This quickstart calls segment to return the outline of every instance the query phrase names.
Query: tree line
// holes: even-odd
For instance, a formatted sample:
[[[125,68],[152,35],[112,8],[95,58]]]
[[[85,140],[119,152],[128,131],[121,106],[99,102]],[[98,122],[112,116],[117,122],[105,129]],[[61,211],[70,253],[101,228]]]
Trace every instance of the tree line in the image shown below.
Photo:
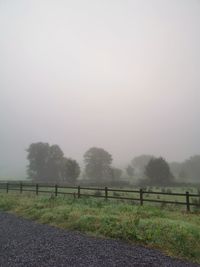
[[[29,163],[27,170],[28,178],[35,182],[63,182],[67,181],[72,184],[77,178],[80,174],[80,167],[78,163],[74,160],[70,158],[66,158],[61,148],[57,145],[53,145],[51,146],[47,143],[37,142],[39,143],[32,143],[27,150],[28,154],[27,158]]]
[[[169,162],[168,165],[170,169],[171,174],[174,178],[175,183],[199,183],[200,181],[200,155],[195,155],[191,157],[182,162]],[[153,158],[155,159],[156,157],[152,155],[141,155],[136,157],[132,160],[128,166],[132,173],[132,176],[134,176],[143,180],[146,176],[146,167],[150,160]]]
[[[35,182],[56,182],[74,184],[77,180],[80,175],[81,169],[77,161],[73,159],[65,157],[63,152],[58,145],[50,145],[47,143],[39,142],[37,143],[32,143],[27,150],[28,153],[27,158],[29,162],[27,169],[28,178]],[[84,178],[92,182],[97,183],[101,183],[105,184],[108,182],[112,183],[113,182],[120,179],[122,174],[122,170],[115,168],[111,166],[112,162],[112,156],[108,152],[101,148],[92,147],[84,155],[84,161],[85,165],[84,174]]]
[[[27,150],[27,158],[29,162],[27,169],[28,178],[35,182],[46,182],[76,184],[81,172],[81,168],[77,161],[69,157],[65,157],[64,153],[58,145],[49,145],[48,143],[38,142],[36,143],[32,143]],[[93,147],[88,149],[83,156],[84,168],[81,181],[84,181],[92,185],[114,185],[127,183],[127,179],[124,179],[124,172],[120,169],[112,166],[113,159],[111,154],[102,148]],[[151,155],[142,155],[134,158],[125,170],[126,177],[129,177],[129,181],[135,177],[139,177],[139,184],[142,185],[162,185],[161,186],[173,184],[175,181],[175,176],[172,172],[170,166],[164,158],[160,157],[155,157]]]

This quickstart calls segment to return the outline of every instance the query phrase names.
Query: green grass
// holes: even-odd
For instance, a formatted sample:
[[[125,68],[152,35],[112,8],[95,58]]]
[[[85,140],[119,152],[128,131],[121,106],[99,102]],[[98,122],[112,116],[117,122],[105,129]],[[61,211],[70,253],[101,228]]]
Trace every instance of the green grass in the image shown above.
[[[200,187],[188,186],[165,187],[157,187],[153,186],[155,187],[146,187],[145,190],[148,193],[143,194],[144,199],[156,200],[163,201],[186,202],[186,196],[165,195],[159,194],[151,194],[150,192],[154,191],[155,192],[177,193],[181,193],[185,194],[186,190],[193,194],[198,194],[200,189]],[[138,193],[116,192],[109,191],[108,193],[108,197],[110,196],[114,196],[132,198],[139,198],[139,189],[138,187],[134,187],[133,190],[137,190],[138,192]],[[20,184],[12,184],[12,182],[10,182],[9,187],[10,189],[9,188],[9,193],[14,193],[20,190]],[[58,188],[59,193],[77,193],[77,188],[75,189],[63,188]],[[31,190],[35,191],[36,189],[35,185],[28,185],[25,183],[23,183],[23,190]],[[55,187],[50,187],[46,186],[44,187],[39,186],[39,190],[45,190],[54,193],[55,191]],[[81,189],[81,194],[97,194],[96,190],[87,190]],[[103,188],[99,192],[103,197],[105,194],[105,189]],[[179,205],[179,209],[185,210],[187,206],[183,205]],[[0,189],[0,194],[2,191],[2,193],[6,191],[6,189],[1,187],[3,186],[1,184]],[[190,201],[194,201],[199,199],[196,197],[190,197]],[[11,188],[15,188],[16,191],[12,191]],[[151,204],[154,205],[158,205],[155,203]],[[130,187],[126,189],[130,190]],[[4,187],[6,186],[5,184]],[[122,188],[125,189],[127,188]]]
[[[125,241],[137,243],[160,249],[169,255],[189,260],[200,263],[200,213],[188,213],[173,209],[170,210],[151,206],[147,206],[142,207],[121,202],[111,201],[107,201],[99,199],[91,199],[87,198],[75,199],[68,197],[62,197],[36,196],[29,194],[9,194],[1,193],[0,198],[0,210],[13,212],[24,217],[43,223],[48,224],[67,229],[75,230],[98,236],[125,240]]]

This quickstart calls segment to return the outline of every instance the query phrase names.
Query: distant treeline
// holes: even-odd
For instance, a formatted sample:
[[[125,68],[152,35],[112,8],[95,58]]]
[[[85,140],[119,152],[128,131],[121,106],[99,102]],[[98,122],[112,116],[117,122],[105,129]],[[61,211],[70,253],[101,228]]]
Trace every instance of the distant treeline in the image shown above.
[[[186,160],[182,162],[172,162],[168,163],[170,170],[171,173],[174,178],[174,182],[172,183],[180,183],[184,184],[191,183],[200,183],[200,155],[195,155]],[[156,157],[152,155],[141,155],[139,156],[134,158],[128,166],[134,174],[135,175],[132,175],[140,179],[144,179],[146,175],[145,171],[146,167],[151,159]]]
[[[74,184],[81,183],[81,184],[98,185],[127,186],[132,183],[136,183],[139,185],[158,185],[162,186],[169,185],[174,185],[180,182],[200,182],[200,156],[195,156],[182,163],[169,163],[162,157],[157,158],[152,155],[142,155],[134,158],[127,166],[124,170],[112,166],[113,159],[111,154],[102,148],[93,147],[87,150],[83,156],[84,162],[84,167],[82,171],[77,161],[69,157],[65,157],[63,152],[58,145],[49,145],[48,143],[40,142],[32,143],[27,150],[27,158],[29,162],[27,169],[28,178],[34,182],[50,182]]]

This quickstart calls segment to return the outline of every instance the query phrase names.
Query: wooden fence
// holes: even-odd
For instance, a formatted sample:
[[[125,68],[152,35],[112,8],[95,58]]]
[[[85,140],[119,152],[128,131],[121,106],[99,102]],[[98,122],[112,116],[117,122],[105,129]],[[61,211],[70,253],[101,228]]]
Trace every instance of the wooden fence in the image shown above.
[[[133,201],[137,201],[141,206],[146,202],[168,204],[181,205],[185,206],[187,211],[190,211],[191,206],[198,207],[200,208],[200,194],[192,194],[187,191],[184,193],[157,192],[150,191],[146,191],[142,189],[136,190],[117,189],[105,187],[104,188],[86,187],[74,186],[54,185],[37,183],[37,184],[30,183],[24,182],[25,183],[19,182],[0,182],[0,192],[4,192],[9,193],[9,191],[16,191],[20,193],[27,192],[33,192],[37,195],[40,193],[48,193],[52,194],[56,196],[61,195],[71,195],[75,198],[81,198],[81,196],[90,197],[98,197],[106,199],[104,200],[111,199],[116,199]],[[149,199],[145,197],[148,195],[161,195],[174,196],[181,197],[185,199],[185,201],[177,201],[154,199]],[[125,193],[137,195],[137,197],[121,196],[120,197],[119,193]],[[93,194],[84,193],[85,191],[93,192]],[[195,199],[199,201],[192,201],[191,197]],[[109,195],[110,192],[113,192],[113,196]],[[65,189],[70,191],[62,191]],[[98,192],[102,192],[99,195]]]

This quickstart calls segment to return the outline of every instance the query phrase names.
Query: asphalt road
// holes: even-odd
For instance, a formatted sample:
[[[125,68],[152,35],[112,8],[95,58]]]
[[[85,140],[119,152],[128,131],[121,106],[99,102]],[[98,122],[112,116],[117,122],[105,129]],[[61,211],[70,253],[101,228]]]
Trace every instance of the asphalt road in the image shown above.
[[[80,233],[63,230],[46,225],[42,225],[16,216],[11,214],[0,212],[0,266],[5,267],[19,266],[30,267],[73,266],[92,266],[96,267],[103,266],[157,266],[172,266],[176,267],[183,266],[200,266],[190,263],[177,260],[164,255],[159,251],[135,245],[130,245],[120,241],[101,239],[90,237]]]

